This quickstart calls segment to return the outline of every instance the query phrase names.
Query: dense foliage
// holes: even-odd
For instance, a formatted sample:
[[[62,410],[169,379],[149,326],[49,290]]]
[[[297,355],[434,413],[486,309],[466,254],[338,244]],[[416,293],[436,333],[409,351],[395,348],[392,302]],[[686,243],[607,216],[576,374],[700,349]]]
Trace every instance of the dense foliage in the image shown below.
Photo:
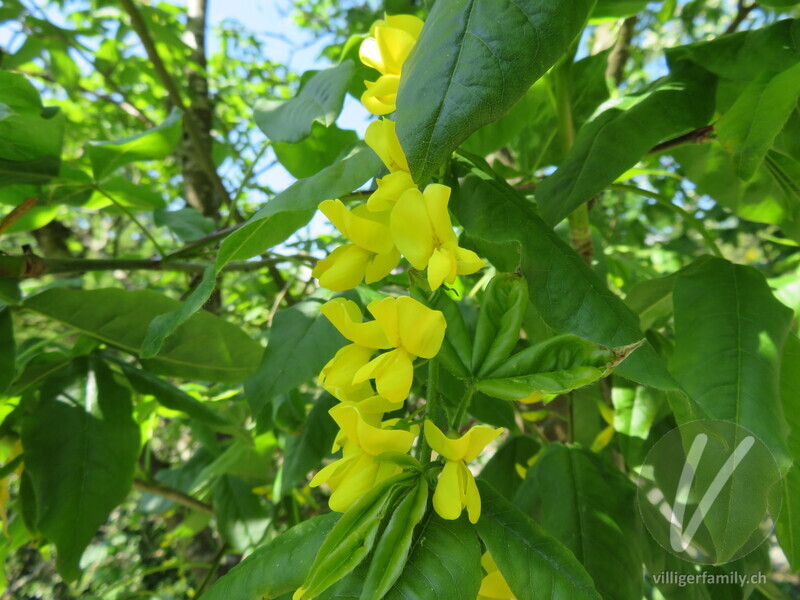
[[[297,32],[325,43],[320,68],[299,73],[267,51],[275,40],[236,20],[209,27],[207,1],[5,0],[0,9],[0,326],[0,582],[8,598],[396,599],[788,599],[800,592],[800,405],[800,109],[800,18],[793,2],[709,0],[387,0],[384,4],[306,0],[290,6]],[[730,421],[760,439],[774,469],[730,479],[722,488],[726,527],[707,519],[697,537],[714,564],[661,546],[643,522],[636,485],[667,476],[648,469],[647,454],[669,430],[700,420]],[[776,524],[763,542],[742,512],[763,501]],[[338,127],[345,106],[370,120],[362,132]],[[276,164],[291,176],[289,185],[269,186]],[[704,502],[686,491],[682,499],[694,510]],[[685,586],[664,573],[699,578]],[[712,581],[733,572],[743,583]]]

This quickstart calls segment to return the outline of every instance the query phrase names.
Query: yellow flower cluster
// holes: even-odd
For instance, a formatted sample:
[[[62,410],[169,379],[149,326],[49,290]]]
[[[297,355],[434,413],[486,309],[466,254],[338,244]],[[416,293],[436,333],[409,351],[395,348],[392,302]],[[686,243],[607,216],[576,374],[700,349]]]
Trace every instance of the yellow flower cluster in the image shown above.
[[[419,434],[419,425],[408,425],[398,419],[384,420],[385,413],[402,408],[412,386],[415,358],[432,359],[439,353],[447,325],[444,315],[408,297],[388,297],[368,303],[367,310],[374,319],[366,321],[357,304],[344,298],[336,298],[323,305],[320,310],[349,342],[321,369],[319,384],[341,402],[329,412],[340,429],[333,450],[342,449],[342,457],[319,471],[309,485],[327,484],[331,491],[330,509],[343,512],[373,487],[401,471],[397,463],[377,458],[384,453],[408,453]],[[445,282],[453,284],[458,274],[473,274],[485,264],[474,252],[459,247],[448,210],[451,188],[435,183],[420,190],[414,181],[392,121],[384,118],[369,124],[364,140],[380,158],[390,173],[377,181],[377,189],[365,203],[350,209],[338,200],[327,200],[318,207],[349,242],[318,263],[313,272],[322,287],[338,292],[383,279],[398,265],[403,255],[415,269],[426,270],[431,289],[437,289]],[[466,463],[476,458],[487,444],[503,431],[478,425],[458,439],[450,439],[430,421],[424,423],[426,441],[445,461],[433,499],[434,510],[444,519],[457,519],[466,507],[470,521],[477,522],[480,514],[480,498],[475,480]],[[375,115],[393,113],[403,65],[422,29],[422,21],[410,15],[390,16],[375,23],[360,50],[361,61],[382,73],[378,81],[368,83],[361,102]]]
[[[381,280],[398,265],[402,254],[415,269],[426,270],[430,288],[436,290],[445,282],[453,285],[457,275],[472,274],[486,264],[472,251],[459,247],[448,210],[451,188],[440,184],[431,184],[420,191],[413,180],[406,158],[395,131],[395,123],[385,118],[369,124],[364,140],[379,156],[390,174],[376,180],[377,188],[366,203],[349,210],[340,200],[327,200],[318,207],[350,243],[337,248],[317,264],[312,274],[318,278],[321,286],[334,291],[343,291],[354,288],[362,282],[373,283]],[[365,82],[368,88],[362,98],[366,108],[375,114],[384,115],[393,111],[402,67],[422,28],[422,21],[408,14],[388,17],[372,26],[371,36],[363,42],[360,51],[362,62],[380,71],[381,77],[375,82]]]

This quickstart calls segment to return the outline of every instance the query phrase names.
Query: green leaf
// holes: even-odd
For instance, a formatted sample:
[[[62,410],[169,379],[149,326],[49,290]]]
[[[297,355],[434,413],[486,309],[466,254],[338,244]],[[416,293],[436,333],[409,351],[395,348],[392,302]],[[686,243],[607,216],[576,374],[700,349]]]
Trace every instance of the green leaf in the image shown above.
[[[477,389],[496,397],[512,401],[521,400],[536,392],[544,394],[560,394],[582,387],[610,374],[617,366],[639,347],[639,343],[618,348],[610,349],[572,335],[561,335],[530,347],[514,355],[476,384]]]
[[[780,359],[792,319],[792,311],[775,299],[763,275],[753,267],[733,264],[723,259],[705,257],[677,274],[673,293],[674,305],[675,352],[670,367],[676,378],[692,399],[705,410],[710,418],[729,420],[755,433],[771,450],[782,472],[788,469],[790,462],[786,444],[787,429],[779,392]]]
[[[14,378],[15,371],[16,349],[11,311],[8,306],[0,304],[0,394],[2,394],[10,385]]]
[[[119,289],[76,290],[63,288],[52,288],[26,300],[22,306],[54,319],[104,342],[134,354],[139,353],[149,323],[157,316],[177,309],[182,304],[151,290],[126,291]],[[143,361],[144,367],[158,374],[194,379],[239,383],[256,370],[262,347],[236,326],[206,312],[199,312],[186,321],[165,343],[159,355]]]
[[[737,81],[750,81],[762,75],[767,66],[772,72],[782,72],[800,62],[800,19],[786,19],[763,28],[723,35],[710,41],[696,43],[667,50],[668,61],[673,64],[680,60],[688,59],[717,75],[726,79]]]
[[[462,181],[451,203],[458,219],[472,238],[477,240],[482,248],[520,262],[520,270],[528,283],[530,300],[547,325],[559,333],[570,333],[608,347],[617,347],[635,343],[643,338],[636,315],[598,278],[589,266],[549,227],[540,219],[532,205],[520,197],[505,184],[474,168]],[[646,343],[618,368],[617,373],[632,380],[661,389],[669,389],[677,387],[650,343]]]
[[[399,485],[407,487],[411,482],[413,475],[401,474],[385,481],[368,492],[352,505],[337,523],[320,548],[314,563],[297,596],[297,600],[310,600],[341,579],[362,562],[372,548],[381,522],[395,497],[395,492]]]
[[[611,600],[641,600],[643,591],[641,575],[642,555],[640,540],[639,519],[635,503],[637,489],[620,471],[590,451],[576,447],[566,447],[558,443],[548,445],[531,468],[517,493],[514,503],[529,515],[538,515],[538,522],[552,535],[561,541],[583,565],[603,598]]]
[[[153,213],[155,226],[165,226],[182,240],[186,242],[192,241],[208,235],[214,232],[216,227],[214,221],[204,216],[194,209],[189,207],[171,211],[165,210],[157,210]]]
[[[331,418],[328,412],[336,404],[336,400],[329,394],[323,394],[315,403],[310,411],[307,419],[299,434],[287,436],[285,444],[284,459],[280,474],[280,486],[275,495],[285,495],[291,492],[292,488],[307,477],[308,473],[319,465],[323,458],[331,453],[331,448],[338,432],[335,422]]]
[[[523,473],[527,472],[528,462],[540,449],[540,444],[532,437],[528,435],[516,435],[507,439],[481,470],[479,478],[487,482],[507,499],[512,500],[523,481],[518,471],[521,466]]]
[[[91,141],[86,147],[86,151],[89,157],[95,179],[99,181],[122,166],[135,162],[161,159],[172,153],[180,140],[181,134],[181,119],[182,113],[177,109],[173,109],[169,116],[159,125],[137,135],[115,141]]]
[[[201,598],[205,600],[272,600],[283,594],[292,592],[300,586],[306,577],[322,543],[341,516],[335,512],[316,516],[295,526],[256,550],[215,583]]]
[[[245,383],[245,393],[253,415],[257,415],[275,396],[282,394],[314,378],[346,341],[318,309],[331,296],[324,291],[276,314],[270,334],[269,342],[257,371]]]
[[[16,184],[41,184],[58,175],[65,125],[65,117],[63,112],[57,108],[44,108],[36,90],[24,75],[0,70],[0,187]]]
[[[428,497],[428,486],[424,477],[420,477],[415,487],[396,507],[375,548],[360,596],[361,600],[381,600],[387,593],[403,572],[409,553],[415,528],[423,518],[427,507]]]
[[[85,208],[93,210],[112,206],[116,211],[116,204],[135,209],[147,211],[157,209],[162,209],[166,206],[166,202],[160,193],[156,191],[150,186],[134,183],[124,176],[113,176],[104,180],[100,185],[100,189],[113,198],[116,203],[112,202],[108,197],[99,191],[93,193],[89,202],[85,204]],[[85,184],[81,182],[76,182],[79,190]],[[81,198],[80,194],[76,193],[74,198]],[[73,195],[66,198],[72,199]]]
[[[334,125],[327,127],[317,122],[313,122],[309,137],[298,143],[291,143],[279,142],[271,145],[277,159],[291,175],[298,179],[312,176],[324,168],[330,165],[349,147],[353,146],[358,140],[358,136],[355,131],[340,129]]]
[[[73,581],[80,575],[79,562],[83,551],[112,510],[126,498],[132,484],[136,460],[139,452],[139,428],[133,419],[129,390],[119,385],[108,368],[96,361],[85,385],[85,399],[82,405],[59,393],[43,394],[37,407],[23,418],[21,435],[25,458],[25,470],[31,477],[37,504],[37,528],[57,546],[57,570],[66,581]]]
[[[396,583],[386,596],[386,600],[475,600],[481,583],[480,557],[481,549],[474,528],[463,515],[457,520],[444,520],[430,510],[423,520],[419,531],[415,537],[406,566]]]
[[[117,363],[135,391],[141,394],[151,395],[161,404],[167,408],[183,412],[190,417],[217,429],[232,430],[236,426],[216,410],[203,402],[195,398],[161,378],[136,368],[125,362],[119,361]]]
[[[422,182],[431,176],[454,149],[473,132],[505,114],[525,93],[567,50],[583,27],[593,4],[592,0],[451,0],[433,5],[422,32],[404,66],[397,101],[397,132],[415,180]],[[521,53],[520,48],[532,49]]]
[[[782,549],[793,571],[797,571],[800,566],[800,368],[800,339],[791,333],[787,338],[782,357],[780,380],[781,397],[783,408],[789,427],[787,442],[788,448],[794,463],[784,478],[783,487],[784,496],[780,514],[776,524],[776,533]]]
[[[591,14],[591,19],[614,19],[623,18],[636,15],[645,9],[649,0],[598,0]]]
[[[273,198],[242,227],[227,237],[221,245],[217,260],[217,270],[232,260],[242,260],[253,257],[282,242],[311,219],[319,203],[327,199],[334,199],[349,193],[358,188],[380,171],[381,163],[377,155],[363,144],[359,144],[350,153],[311,177],[299,180]]]
[[[633,285],[625,298],[625,304],[639,316],[641,329],[645,331],[663,324],[672,314],[673,309],[672,302],[672,293],[674,285],[675,276],[669,276],[642,281]]]
[[[600,596],[595,589],[591,578],[582,565],[566,547],[503,497],[488,483],[479,478],[477,482],[482,502],[481,516],[476,526],[479,535],[518,600],[532,600],[544,597],[599,600]]]
[[[257,545],[265,534],[270,522],[270,513],[257,496],[252,493],[249,486],[239,478],[227,474],[217,479],[214,489],[213,505],[219,531],[225,540],[237,551],[243,552]]]
[[[315,73],[305,84],[295,98],[288,100],[259,100],[254,106],[254,118],[257,125],[272,142],[298,142],[306,138],[311,132],[312,124],[316,121],[328,126],[333,124],[341,111],[344,99],[354,68],[353,61],[347,60],[338,65]]]
[[[765,72],[748,85],[732,106],[719,120],[715,125],[719,141],[730,155],[737,176],[746,181],[751,179],[764,159],[768,150],[795,108],[800,94],[800,63],[780,73]]]
[[[141,358],[148,359],[155,357],[161,350],[166,340],[182,325],[204,306],[216,287],[216,271],[214,266],[209,266],[204,270],[202,278],[186,299],[170,312],[155,316],[148,325],[146,334],[139,353]]]
[[[657,143],[708,124],[713,115],[715,78],[701,68],[689,63],[679,65],[667,76],[640,94],[619,99],[584,125],[578,133],[573,147],[556,172],[542,181],[536,188],[536,199],[545,221],[552,225],[558,223],[576,208],[601,191],[646,155]]]
[[[527,282],[521,277],[515,274],[498,274],[489,283],[483,296],[475,333],[471,364],[473,373],[483,377],[497,368],[511,353],[519,340],[522,322],[528,302]]]

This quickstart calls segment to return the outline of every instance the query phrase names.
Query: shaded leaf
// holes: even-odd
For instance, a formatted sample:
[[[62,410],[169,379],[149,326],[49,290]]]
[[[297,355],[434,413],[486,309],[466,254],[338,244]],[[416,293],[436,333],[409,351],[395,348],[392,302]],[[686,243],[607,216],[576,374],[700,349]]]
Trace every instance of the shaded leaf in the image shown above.
[[[219,531],[223,537],[231,547],[240,552],[250,549],[259,543],[263,537],[270,522],[270,513],[257,496],[252,493],[249,486],[239,478],[226,474],[217,479],[214,488],[213,505]]]

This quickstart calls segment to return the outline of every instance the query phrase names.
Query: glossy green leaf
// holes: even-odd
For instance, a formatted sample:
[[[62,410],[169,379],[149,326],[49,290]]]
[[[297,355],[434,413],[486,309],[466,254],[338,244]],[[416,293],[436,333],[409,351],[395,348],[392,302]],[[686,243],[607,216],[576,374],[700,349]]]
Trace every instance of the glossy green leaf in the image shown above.
[[[481,579],[480,559],[481,553],[480,546],[474,528],[463,515],[457,520],[444,520],[431,510],[424,518],[417,534],[414,539],[406,566],[396,583],[386,596],[386,600],[474,600],[480,587]]]
[[[706,41],[667,50],[668,59],[673,63],[679,60],[688,59],[717,75],[724,78],[736,81],[749,81],[761,76],[767,67],[774,72],[781,72],[793,66],[800,61],[800,19],[786,19],[763,28],[738,32],[718,37],[710,41]]]
[[[327,126],[333,125],[341,110],[344,99],[354,68],[353,61],[347,60],[338,65],[315,73],[302,87],[297,96],[289,100],[259,100],[254,106],[254,119],[257,125],[272,142],[298,142],[304,139],[311,133],[312,125],[315,121]]]
[[[338,429],[328,412],[338,402],[328,394],[324,394],[317,399],[309,413],[305,423],[298,434],[287,436],[285,443],[284,458],[280,473],[280,494],[284,495],[290,493],[293,487],[299,483],[304,482],[309,472],[318,467],[323,458],[330,454]]]
[[[420,477],[414,489],[403,498],[393,512],[375,547],[361,593],[360,600],[381,600],[402,574],[407,561],[415,528],[424,516],[428,501],[428,486],[424,477]]]
[[[0,187],[16,184],[43,184],[59,173],[60,162],[65,124],[64,112],[56,108],[44,108],[35,87],[22,74],[0,71]]]
[[[611,600],[641,600],[643,591],[641,578],[642,564],[641,534],[637,510],[635,486],[617,469],[586,449],[550,444],[543,450],[516,494],[515,504],[531,516],[536,515],[540,524],[567,547],[581,563],[592,578],[597,590],[603,598]]]
[[[780,359],[792,319],[792,311],[775,299],[763,275],[753,267],[732,264],[724,259],[705,258],[677,274],[673,293],[674,303],[675,350],[670,368],[687,393],[713,418],[730,420],[755,433],[770,448],[783,473],[789,466],[789,457],[786,444],[787,430],[779,391]]]
[[[190,395],[161,378],[136,368],[127,363],[120,361],[118,364],[134,390],[139,393],[153,396],[158,402],[167,408],[183,412],[192,418],[216,428],[229,429],[234,427],[233,423],[226,418],[217,410]]]
[[[476,527],[479,535],[518,600],[534,600],[542,597],[599,600],[600,596],[594,587],[591,577],[570,550],[502,496],[488,483],[479,479],[478,486],[482,502],[481,516]]]
[[[341,579],[361,563],[373,547],[382,520],[394,500],[399,485],[407,488],[410,484],[413,476],[408,474],[401,474],[385,481],[368,492],[352,505],[337,523],[320,548],[311,570],[298,593],[296,600],[310,600]]]
[[[236,550],[242,552],[254,547],[261,541],[270,523],[270,513],[257,496],[252,493],[249,486],[242,480],[231,475],[226,474],[217,479],[214,485],[213,506],[219,532],[231,547]]]
[[[789,453],[794,463],[786,475],[783,484],[784,496],[780,514],[776,524],[776,533],[782,549],[793,570],[797,570],[800,565],[800,339],[795,335],[791,334],[787,337],[781,361],[780,384],[781,400],[789,428],[787,443]]]
[[[719,141],[731,157],[735,172],[742,180],[751,180],[764,159],[769,148],[795,108],[800,94],[800,63],[780,73],[765,72],[748,85],[733,105],[719,120],[715,125]]]
[[[507,439],[500,447],[481,470],[479,478],[485,480],[507,499],[512,500],[523,481],[520,471],[521,469],[523,474],[527,472],[529,460],[540,450],[540,444],[532,437],[528,435],[516,435]]]
[[[398,93],[396,118],[398,135],[415,181],[424,181],[434,173],[453,150],[473,132],[505,114],[525,93],[566,51],[585,24],[593,4],[591,0],[453,0],[433,5],[419,39],[403,67],[403,75]],[[519,52],[520,48],[536,49],[529,52]]]
[[[8,306],[0,304],[0,395],[6,390],[14,379],[16,354],[16,348],[11,310]]]
[[[166,202],[160,193],[148,186],[135,183],[123,176],[111,176],[103,181],[100,188],[105,194],[95,190],[88,202],[83,205],[88,209],[98,209],[120,205],[129,208],[144,210],[164,209]],[[80,189],[81,182],[70,182],[65,184],[64,197],[71,204],[83,196],[72,188]],[[114,201],[110,200],[108,196],[112,197]]]
[[[322,314],[318,308],[331,296],[324,291],[275,314],[269,342],[257,371],[245,382],[245,392],[253,414],[258,414],[275,396],[283,394],[318,375],[322,368],[347,341]]]
[[[52,288],[25,300],[25,307],[63,323],[104,342],[134,354],[139,353],[149,323],[157,316],[177,309],[182,304],[151,290],[126,291],[119,289],[75,290],[64,288]],[[222,381],[234,383],[241,382],[256,369],[262,351],[261,346],[236,326],[206,312],[199,312],[186,321],[165,343],[158,356],[142,361],[148,370],[161,374],[193,379]]]
[[[372,150],[361,144],[348,154],[311,177],[297,181],[270,201],[241,228],[234,232],[223,241],[217,259],[217,270],[232,260],[243,260],[259,254],[286,239],[311,219],[319,203],[327,199],[334,199],[349,193],[358,188],[379,172],[381,165],[380,160]]]
[[[56,546],[58,571],[65,580],[72,581],[80,575],[79,562],[83,551],[112,510],[126,498],[133,480],[135,464],[139,451],[139,426],[133,421],[130,391],[116,382],[110,370],[98,362],[89,374],[82,405],[58,392],[43,394],[36,409],[23,418],[21,435],[25,458],[25,469],[31,478],[37,506],[37,529]]]
[[[635,15],[644,10],[649,0],[598,0],[591,14],[591,19],[614,19],[627,17]]]
[[[639,316],[641,329],[644,331],[664,323],[672,313],[672,293],[674,285],[674,276],[668,276],[642,281],[632,286],[625,298],[625,304]]]
[[[558,223],[576,208],[601,191],[640,160],[658,143],[707,124],[713,115],[715,78],[703,69],[691,64],[681,64],[668,76],[658,81],[638,95],[624,97],[610,104],[581,128],[567,157],[554,174],[546,178],[536,189],[536,197],[543,219],[552,226]]]
[[[289,143],[283,142],[271,144],[277,159],[292,176],[299,179],[312,176],[324,168],[330,165],[348,148],[354,145],[358,140],[358,136],[355,131],[340,129],[334,125],[327,127],[315,121],[312,125],[309,137],[298,143]]]
[[[534,208],[506,185],[474,169],[463,179],[452,203],[454,212],[471,237],[478,240],[483,248],[520,261],[520,269],[528,284],[531,301],[546,324],[559,333],[570,333],[608,347],[617,347],[635,343],[643,338],[636,315],[606,286],[571,248],[539,218]],[[630,379],[662,389],[675,388],[675,383],[650,344],[646,343],[619,367],[618,373]]]
[[[521,400],[535,392],[546,394],[561,394],[589,384],[609,374],[623,361],[638,348],[639,344],[610,349],[572,335],[562,335],[530,347],[514,355],[476,384],[478,389],[488,394],[507,400]]]
[[[495,370],[511,353],[519,340],[522,322],[528,301],[528,291],[525,279],[515,274],[498,274],[489,283],[484,293],[480,309],[475,333],[471,363],[473,372],[479,376],[485,376]]]
[[[124,165],[139,161],[145,161],[161,159],[172,153],[180,140],[181,134],[181,112],[177,109],[173,109],[169,116],[159,125],[139,134],[124,139],[111,141],[96,141],[88,143],[86,150],[90,160],[95,179],[100,180]]]
[[[202,600],[272,600],[286,593],[290,593],[299,587],[306,577],[322,543],[341,516],[335,512],[316,516],[295,526],[257,549],[218,581],[202,596]]]

